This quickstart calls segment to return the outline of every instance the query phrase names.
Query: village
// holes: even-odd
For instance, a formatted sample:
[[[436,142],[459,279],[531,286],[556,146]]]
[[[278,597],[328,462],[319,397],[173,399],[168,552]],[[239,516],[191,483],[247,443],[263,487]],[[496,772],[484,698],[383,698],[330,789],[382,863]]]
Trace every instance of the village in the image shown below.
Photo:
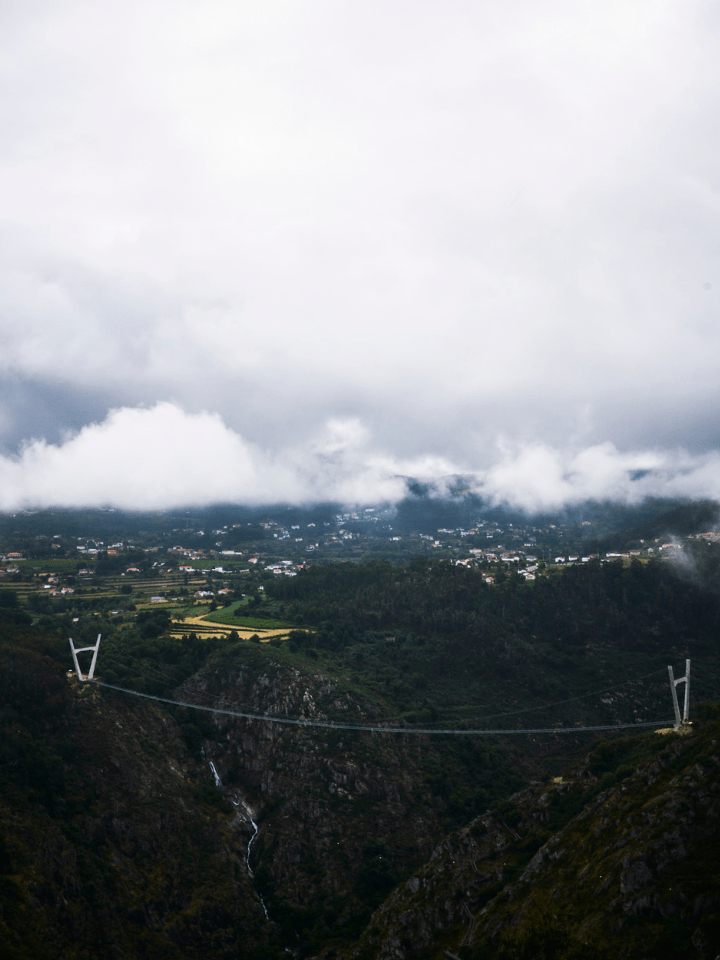
[[[392,507],[381,505],[348,511],[316,511],[311,518],[301,510],[289,511],[290,517],[265,516],[213,526],[203,516],[185,516],[180,527],[175,516],[169,515],[147,530],[137,518],[131,522],[111,511],[81,514],[76,518],[63,516],[63,533],[55,532],[49,524],[58,523],[58,514],[15,516],[17,530],[0,539],[0,582],[19,591],[29,609],[39,613],[79,612],[91,598],[96,609],[102,599],[116,602],[107,612],[114,617],[147,606],[172,606],[187,614],[192,605],[204,605],[211,614],[218,607],[246,604],[263,591],[263,582],[276,577],[293,577],[309,565],[340,561],[363,562],[380,560],[398,564],[419,555],[480,570],[488,585],[512,573],[527,581],[557,568],[586,563],[676,558],[683,550],[681,539],[662,537],[627,542],[624,549],[602,549],[602,540],[595,539],[597,521],[556,517],[541,523],[519,517],[475,517],[461,526],[442,525],[429,530],[432,518],[423,518],[414,527]],[[125,533],[122,539],[101,539],[77,531],[101,524]],[[694,540],[718,541],[718,534],[712,531],[692,535]]]

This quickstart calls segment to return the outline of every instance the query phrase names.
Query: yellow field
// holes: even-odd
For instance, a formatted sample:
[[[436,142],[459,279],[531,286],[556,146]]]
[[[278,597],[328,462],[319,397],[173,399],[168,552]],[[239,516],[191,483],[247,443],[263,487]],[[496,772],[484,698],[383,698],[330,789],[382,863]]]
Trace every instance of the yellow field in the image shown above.
[[[243,639],[248,639],[256,635],[260,638],[261,642],[267,642],[274,637],[285,637],[289,632],[288,628],[281,630],[276,629],[272,630],[255,629],[236,627],[212,622],[199,617],[186,617],[183,621],[172,620],[171,635],[180,636],[194,631],[206,638],[222,638],[234,631]]]

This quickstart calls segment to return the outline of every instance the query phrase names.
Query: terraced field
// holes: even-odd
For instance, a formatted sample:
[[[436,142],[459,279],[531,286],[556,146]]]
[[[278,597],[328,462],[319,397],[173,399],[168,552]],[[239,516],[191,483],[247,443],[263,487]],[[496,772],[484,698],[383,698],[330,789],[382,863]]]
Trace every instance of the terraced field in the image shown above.
[[[281,629],[273,628],[266,628],[237,625],[232,626],[212,621],[205,617],[186,617],[182,620],[173,620],[170,632],[172,636],[178,637],[193,632],[197,635],[208,638],[222,638],[234,631],[240,638],[247,639],[257,635],[263,643],[275,637],[285,637],[292,628],[288,626]]]
[[[239,626],[243,628],[256,628],[262,630],[272,629],[279,630],[288,630],[293,629],[294,625],[285,621],[264,617],[253,616],[251,612],[244,614],[248,609],[246,600],[233,602],[230,606],[208,613],[207,619],[213,622],[228,625],[234,627]]]
[[[150,578],[130,572],[97,577],[94,573],[78,573],[75,562],[52,560],[20,561],[21,571],[27,579],[9,580],[2,584],[15,592],[22,607],[31,607],[32,594],[46,595],[49,600],[62,600],[67,604],[63,609],[84,618],[104,616],[97,603],[117,606],[113,614],[164,608],[172,617],[171,634],[176,637],[192,633],[204,638],[223,638],[233,632],[245,639],[257,636],[263,643],[277,637],[286,637],[293,625],[282,621],[242,615],[247,610],[247,599],[237,600],[225,607],[211,611],[209,603],[198,602],[192,595],[199,589],[207,588],[207,580],[203,576],[163,570],[160,575]],[[60,596],[60,589],[71,584],[73,592]],[[153,601],[152,597],[163,597],[163,601]]]

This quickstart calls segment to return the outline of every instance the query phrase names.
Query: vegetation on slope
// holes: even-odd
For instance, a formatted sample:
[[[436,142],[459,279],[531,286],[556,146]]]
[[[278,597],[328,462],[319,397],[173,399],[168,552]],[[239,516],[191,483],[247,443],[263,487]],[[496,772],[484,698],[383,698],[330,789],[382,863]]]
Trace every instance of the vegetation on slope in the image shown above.
[[[243,867],[248,829],[233,822],[232,810],[207,784],[207,776],[187,749],[180,730],[171,717],[148,705],[101,694],[99,689],[67,677],[58,667],[58,640],[20,632],[5,622],[1,627],[0,662],[0,955],[15,960],[62,957],[170,958],[237,957],[237,943],[246,943],[246,955],[261,955],[267,938],[261,906]]]
[[[347,956],[357,960],[446,959],[448,952],[465,960],[649,960],[714,959],[720,950],[720,882],[716,873],[720,848],[720,749],[720,722],[715,719],[696,724],[690,736],[652,734],[598,745],[583,764],[556,781],[535,786],[510,798],[444,841],[421,871],[399,888],[373,917],[368,931]]]
[[[720,617],[720,599],[699,583],[680,579],[666,563],[586,563],[528,582],[516,575],[498,577],[493,585],[486,584],[481,571],[420,558],[403,568],[384,564],[316,566],[285,582],[267,583],[266,591],[276,607],[293,620],[313,626],[315,634],[304,638],[304,648],[338,658],[370,689],[387,696],[410,723],[466,720],[480,726],[525,726],[512,712],[559,701],[658,670],[657,678],[632,690],[632,708],[625,712],[622,692],[609,698],[534,711],[532,726],[587,721],[607,723],[660,718],[667,713],[658,703],[658,684],[665,664],[688,656],[714,662]]]

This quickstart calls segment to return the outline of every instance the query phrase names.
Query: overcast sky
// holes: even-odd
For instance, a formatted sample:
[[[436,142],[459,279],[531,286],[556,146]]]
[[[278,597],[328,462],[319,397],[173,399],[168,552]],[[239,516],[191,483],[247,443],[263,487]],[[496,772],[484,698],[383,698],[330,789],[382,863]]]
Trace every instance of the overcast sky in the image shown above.
[[[402,496],[404,475],[442,479],[461,472],[478,491],[534,510],[592,497],[637,498],[647,493],[720,496],[720,6],[707,0],[477,0],[242,0],[2,0],[0,21],[0,510],[45,503],[155,507],[208,502],[333,499],[366,502]]]

